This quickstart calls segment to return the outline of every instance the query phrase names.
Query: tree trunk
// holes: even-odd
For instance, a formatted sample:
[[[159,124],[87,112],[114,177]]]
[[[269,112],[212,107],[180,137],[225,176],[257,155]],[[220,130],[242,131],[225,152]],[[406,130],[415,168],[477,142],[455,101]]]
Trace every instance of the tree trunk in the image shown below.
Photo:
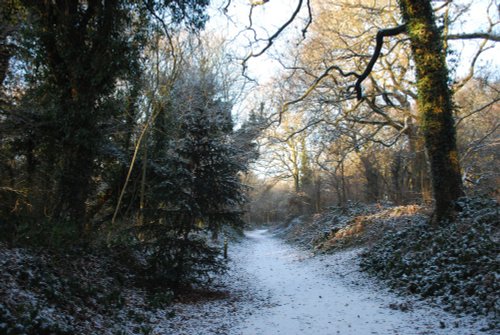
[[[423,135],[420,134],[417,126],[412,125],[407,133],[408,137],[409,148],[411,156],[411,164],[410,169],[411,173],[410,178],[410,185],[409,189],[411,192],[411,201],[421,201],[426,204],[428,204],[432,202],[431,180],[430,179],[428,169],[428,162],[425,151],[425,145]]]
[[[321,175],[317,172],[316,171],[314,178],[314,197],[313,195],[314,203],[314,209],[315,213],[319,213],[321,210],[321,188],[322,184]]]
[[[55,212],[55,218],[62,220],[68,220],[77,227],[81,233],[85,232],[85,225],[87,217],[86,202],[90,189],[90,181],[93,169],[93,156],[87,148],[76,146],[69,146],[61,154],[63,166],[60,173],[61,175],[58,182],[59,203]]]
[[[438,222],[453,217],[455,213],[454,202],[464,194],[462,185],[456,140],[456,135],[453,117],[452,95],[448,85],[448,72],[440,34],[435,22],[431,1],[417,0],[400,0],[400,7],[406,24],[416,68],[418,96],[418,108],[426,146],[431,166],[432,182],[435,204],[434,221]]]
[[[10,48],[7,44],[5,40],[1,40],[0,43],[0,88],[4,87],[3,86],[3,83],[7,75],[9,66],[9,62],[12,55],[11,52]]]
[[[398,205],[405,203],[406,199],[405,189],[404,185],[404,181],[403,160],[402,153],[398,151],[394,153],[390,167],[390,175],[392,187],[391,198],[394,203]]]
[[[341,181],[342,199],[342,206],[346,206],[345,205],[347,201],[347,193],[346,182],[344,165],[344,161],[342,161],[341,164],[340,168],[341,170]]]
[[[85,226],[87,222],[87,201],[91,188],[91,182],[94,171],[94,160],[96,155],[97,147],[98,129],[93,125],[92,112],[91,114],[92,107],[87,105],[82,101],[77,101],[72,103],[68,103],[69,98],[62,98],[60,103],[63,108],[59,111],[60,115],[59,119],[64,120],[66,125],[65,138],[59,139],[62,149],[59,155],[59,168],[55,171],[58,175],[57,182],[57,186],[59,199],[54,215],[57,219],[64,220],[69,220],[70,223],[75,224],[80,233],[86,233],[89,227]]]
[[[366,155],[360,155],[360,159],[364,168],[364,172],[366,180],[365,200],[369,203],[373,203],[379,201],[381,192],[380,191],[379,182],[380,178],[380,174],[377,168],[373,163],[370,158]]]

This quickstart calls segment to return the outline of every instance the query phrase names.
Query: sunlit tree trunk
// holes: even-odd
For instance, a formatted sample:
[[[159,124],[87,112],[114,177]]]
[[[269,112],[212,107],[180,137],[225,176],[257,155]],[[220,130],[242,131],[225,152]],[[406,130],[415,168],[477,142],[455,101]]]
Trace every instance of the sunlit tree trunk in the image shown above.
[[[295,193],[299,193],[300,191],[300,176],[299,155],[297,144],[292,140],[286,141],[290,151],[290,153],[289,162],[291,166],[290,171],[291,172],[294,184],[294,189]]]
[[[435,202],[434,222],[440,221],[452,217],[455,211],[453,202],[464,194],[462,185],[456,141],[456,135],[453,117],[452,95],[448,83],[448,72],[441,37],[435,22],[431,1],[417,0],[400,0],[399,4],[406,24],[416,68],[418,95],[418,106],[426,147],[431,165],[432,183]]]

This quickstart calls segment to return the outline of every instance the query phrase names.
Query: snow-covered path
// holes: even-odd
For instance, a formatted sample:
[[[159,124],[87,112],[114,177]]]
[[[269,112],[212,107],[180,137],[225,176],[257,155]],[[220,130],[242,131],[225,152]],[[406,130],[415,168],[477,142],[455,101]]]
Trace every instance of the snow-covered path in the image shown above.
[[[416,334],[445,334],[468,335],[479,334],[478,325],[468,326],[463,319],[458,319],[438,309],[425,306],[423,303],[409,303],[379,287],[369,278],[358,272],[354,260],[357,250],[311,258],[305,253],[292,247],[273,237],[263,230],[257,230],[247,233],[248,240],[232,250],[232,259],[244,276],[248,277],[250,284],[249,290],[254,290],[257,294],[268,297],[268,303],[264,305],[231,329],[230,334],[251,335],[297,334],[304,335],[311,334],[318,335],[341,334],[345,335],[394,334],[409,335]]]

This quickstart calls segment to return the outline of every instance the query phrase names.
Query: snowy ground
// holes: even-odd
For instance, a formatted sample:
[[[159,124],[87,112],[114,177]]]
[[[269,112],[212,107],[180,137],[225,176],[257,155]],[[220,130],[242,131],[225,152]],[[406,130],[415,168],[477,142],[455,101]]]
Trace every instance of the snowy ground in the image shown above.
[[[77,325],[69,319],[69,324],[75,325],[79,334],[126,335],[210,335],[218,334],[233,335],[309,335],[349,335],[390,334],[413,335],[425,334],[456,335],[495,334],[478,331],[487,324],[480,322],[474,324],[467,318],[458,318],[434,307],[426,306],[425,302],[400,298],[381,287],[371,278],[360,272],[357,265],[360,249],[315,256],[287,244],[264,230],[257,230],[246,233],[247,238],[240,243],[230,245],[230,271],[213,289],[192,298],[184,297],[182,301],[165,308],[151,309],[145,301],[145,292],[132,288],[122,291],[124,307],[105,313],[97,310],[88,315],[84,311],[78,312],[53,307],[33,296],[33,306],[46,306],[38,314],[50,314],[46,319],[61,320],[71,315],[71,319],[82,318]],[[29,297],[38,291],[28,291],[12,280],[12,273],[0,272],[0,280],[4,275],[4,288],[0,287],[0,296],[10,298],[0,303],[9,305],[9,301]],[[5,249],[0,259],[4,258],[22,258],[20,252]],[[16,268],[12,266],[8,268],[15,272]]]
[[[470,325],[466,318],[459,319],[439,309],[426,306],[419,302],[406,301],[383,289],[365,275],[359,272],[355,260],[359,250],[343,252],[311,258],[307,253],[295,249],[270,235],[264,229],[247,233],[248,240],[235,251],[233,257],[237,263],[244,264],[243,270],[253,277],[253,287],[262,296],[270,296],[269,304],[244,320],[231,330],[230,334],[256,335],[287,334],[319,335],[324,334],[405,334],[461,334],[468,335],[479,334],[480,324]]]
[[[168,327],[156,328],[155,334],[163,334],[168,328],[169,334],[187,334],[274,335],[278,334],[295,335],[331,335],[340,334],[345,335],[396,334],[407,335],[430,334],[465,335],[486,334],[478,330],[484,325],[479,323],[473,324],[466,318],[458,318],[434,307],[426,306],[423,302],[405,300],[389,292],[358,270],[356,259],[360,249],[312,257],[305,252],[284,243],[263,229],[246,233],[247,238],[243,243],[231,247],[232,269],[227,284],[232,298],[211,301],[194,305],[178,305],[176,316],[168,322]]]

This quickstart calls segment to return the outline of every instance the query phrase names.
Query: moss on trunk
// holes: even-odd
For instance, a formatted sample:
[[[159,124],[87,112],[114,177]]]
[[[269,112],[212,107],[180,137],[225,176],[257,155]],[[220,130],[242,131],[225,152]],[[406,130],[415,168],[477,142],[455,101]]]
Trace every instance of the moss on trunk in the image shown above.
[[[456,135],[453,116],[452,94],[448,85],[448,72],[440,33],[436,25],[433,10],[430,1],[418,0],[400,0],[401,11],[406,24],[416,68],[418,95],[418,107],[424,135],[426,148],[430,159],[435,207],[434,221],[442,221],[454,216],[455,209],[454,202],[463,195],[463,190],[456,141]]]

